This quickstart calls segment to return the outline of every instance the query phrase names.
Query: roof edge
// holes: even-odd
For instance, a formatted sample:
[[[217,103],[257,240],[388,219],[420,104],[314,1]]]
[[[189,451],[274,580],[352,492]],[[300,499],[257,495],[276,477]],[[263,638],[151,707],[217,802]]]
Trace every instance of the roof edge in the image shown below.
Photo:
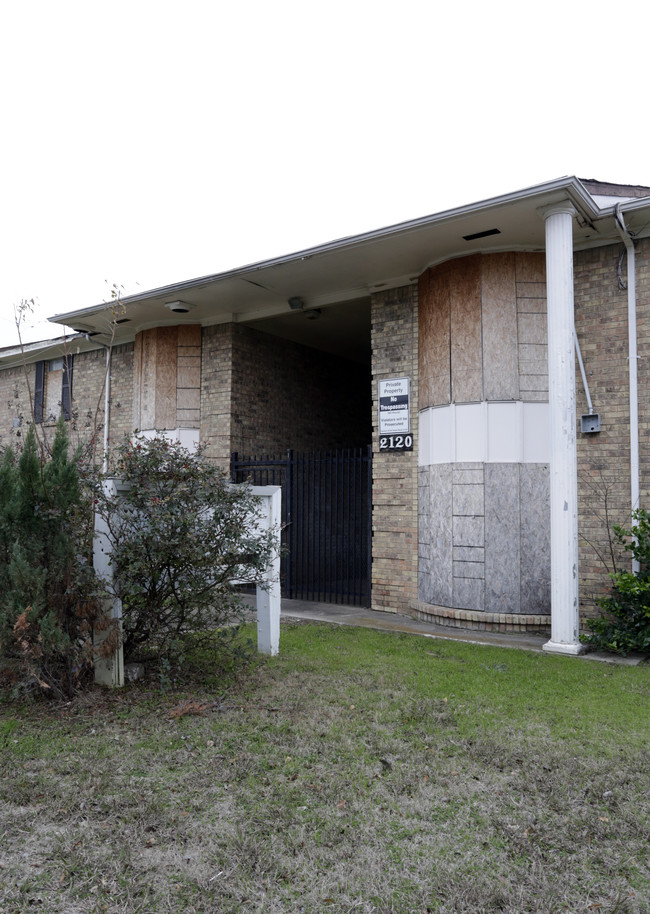
[[[49,355],[58,357],[74,351],[75,353],[81,351],[88,352],[96,349],[105,348],[101,342],[94,343],[84,334],[74,333],[31,343],[17,344],[0,350],[0,363],[7,368],[23,365],[29,365],[46,358]]]
[[[650,187],[639,185],[617,184],[617,183],[601,181],[596,179],[582,179],[581,177],[580,181],[587,191],[593,196],[614,196],[624,198],[648,198],[650,195]]]
[[[602,213],[580,180],[573,176],[565,176],[554,180],[459,207],[352,236],[347,236],[313,247],[275,258],[246,265],[230,270],[156,288],[124,297],[121,301],[126,305],[162,295],[177,295],[184,291],[217,281],[245,275],[295,261],[307,259],[347,247],[358,246],[399,233],[407,233],[428,225],[450,221],[470,214],[551,193],[564,191],[587,218],[596,218]],[[83,320],[84,315],[95,315],[99,309],[106,309],[106,302],[84,308],[51,316],[48,320],[57,324],[74,325],[75,320]]]

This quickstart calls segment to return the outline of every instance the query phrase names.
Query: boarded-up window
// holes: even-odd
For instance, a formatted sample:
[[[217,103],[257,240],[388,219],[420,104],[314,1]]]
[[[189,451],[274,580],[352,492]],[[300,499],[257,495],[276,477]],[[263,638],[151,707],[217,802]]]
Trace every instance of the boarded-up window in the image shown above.
[[[62,388],[61,403],[64,419],[69,420],[71,416],[72,384],[73,359],[72,355],[66,355],[63,360]]]
[[[35,370],[34,405],[34,419],[35,423],[43,423],[44,391],[45,361],[40,361],[36,363]]]
[[[62,412],[65,419],[70,419],[71,415],[72,385],[72,355],[36,363],[35,370],[34,401],[34,422],[39,423],[52,424],[56,422]]]
[[[50,424],[54,423],[58,420],[61,409],[62,386],[63,372],[63,359],[56,359],[48,361],[45,382],[45,401],[44,422]]]

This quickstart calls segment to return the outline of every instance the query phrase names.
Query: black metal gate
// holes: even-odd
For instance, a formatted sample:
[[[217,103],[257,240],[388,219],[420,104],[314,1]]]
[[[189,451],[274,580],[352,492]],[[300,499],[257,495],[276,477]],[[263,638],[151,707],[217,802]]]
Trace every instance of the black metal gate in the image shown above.
[[[289,598],[366,606],[370,606],[371,566],[371,473],[372,451],[369,447],[300,454],[290,451],[283,457],[242,457],[233,452],[231,463],[231,475],[234,482],[250,480],[253,485],[280,485],[282,489],[283,543],[286,553],[282,563],[282,594]]]

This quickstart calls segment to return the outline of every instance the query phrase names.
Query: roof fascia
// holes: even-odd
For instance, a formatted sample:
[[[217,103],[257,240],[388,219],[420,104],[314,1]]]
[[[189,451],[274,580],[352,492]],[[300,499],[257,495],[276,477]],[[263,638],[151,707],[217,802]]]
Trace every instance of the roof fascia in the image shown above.
[[[641,229],[630,233],[632,237],[642,238],[650,236],[650,196],[631,200],[621,201],[617,204],[613,204],[600,211],[600,218],[615,218],[616,214],[616,209],[620,206],[621,212],[628,214],[632,216],[636,214],[645,214],[647,217],[647,221]]]
[[[606,216],[614,216],[616,209],[620,206],[621,211],[630,213],[647,211],[650,215],[650,196],[646,197],[638,198],[632,200],[620,201],[607,207],[600,211],[601,215]]]
[[[73,334],[36,342],[13,346],[0,351],[0,362],[4,368],[10,368],[22,365],[29,365],[48,358],[57,358],[70,353],[75,354],[82,351],[86,352],[106,347],[99,342],[95,343],[88,339],[85,334]]]

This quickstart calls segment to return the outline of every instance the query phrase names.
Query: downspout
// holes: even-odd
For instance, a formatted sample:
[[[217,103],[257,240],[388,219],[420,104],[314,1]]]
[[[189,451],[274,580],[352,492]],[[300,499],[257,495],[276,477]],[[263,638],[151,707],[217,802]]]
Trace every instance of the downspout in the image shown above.
[[[102,473],[106,476],[108,469],[108,454],[109,432],[110,416],[109,412],[110,398],[111,368],[111,357],[112,351],[111,347],[104,344],[97,340],[93,340],[92,342],[106,349],[106,365],[105,388],[104,419],[104,431],[103,454]],[[86,333],[86,337],[90,342],[90,337]]]
[[[635,250],[632,237],[626,227],[621,209],[622,204],[618,203],[615,209],[616,224],[627,251],[628,336],[629,386],[630,412],[630,460],[631,482],[631,511],[637,510],[640,505],[639,440],[638,427],[638,393],[636,299],[636,283]],[[633,572],[638,574],[640,570],[640,563],[635,558],[632,564]]]

